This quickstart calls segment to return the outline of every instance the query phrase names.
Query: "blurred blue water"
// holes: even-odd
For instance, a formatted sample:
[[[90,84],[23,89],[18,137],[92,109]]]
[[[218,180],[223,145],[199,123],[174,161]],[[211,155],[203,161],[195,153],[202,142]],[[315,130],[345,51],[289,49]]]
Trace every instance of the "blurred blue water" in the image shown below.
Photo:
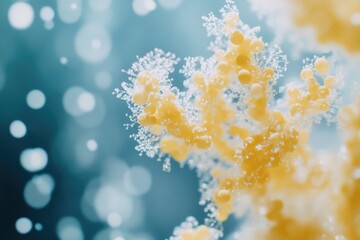
[[[27,30],[16,30],[9,24],[8,10],[15,1],[3,0],[0,4],[0,68],[5,80],[0,83],[0,130],[1,166],[0,179],[1,239],[56,239],[57,223],[65,216],[73,216],[80,222],[85,239],[106,239],[106,234],[93,238],[100,230],[110,228],[106,222],[91,217],[90,209],[81,210],[82,202],[89,182],[110,175],[106,169],[114,163],[125,162],[129,166],[142,166],[151,173],[152,181],[150,190],[142,196],[131,198],[141,215],[137,224],[121,225],[116,229],[133,234],[143,233],[150,237],[143,239],[163,239],[170,236],[174,227],[191,214],[201,221],[204,217],[203,209],[199,205],[198,182],[195,173],[187,168],[181,168],[173,162],[171,173],[162,172],[162,164],[144,156],[140,157],[134,149],[136,143],[128,136],[137,129],[126,130],[123,124],[129,122],[124,114],[128,113],[127,106],[112,95],[112,90],[128,78],[120,70],[130,68],[137,55],[141,56],[154,48],[158,48],[175,53],[179,58],[201,55],[208,56],[207,46],[209,40],[203,27],[201,17],[212,11],[216,13],[225,2],[217,0],[186,0],[177,8],[173,10],[164,9],[160,6],[145,16],[139,16],[134,13],[131,0],[114,0],[108,11],[96,12],[89,7],[89,1],[82,0],[83,7],[80,19],[72,24],[66,24],[59,19],[56,1],[28,1],[35,11],[35,20]],[[27,204],[23,195],[25,184],[37,174],[28,172],[20,165],[20,155],[23,149],[41,147],[47,152],[49,161],[46,167],[39,173],[48,173],[54,178],[55,184],[50,203],[42,209],[34,209]],[[104,60],[98,63],[89,63],[79,56],[75,48],[76,35],[82,27],[89,24],[99,25],[108,31],[112,43],[110,53]],[[74,87],[80,87],[81,91],[91,93],[96,103],[94,110],[79,117],[68,114],[63,104],[65,92]],[[40,89],[46,96],[45,106],[38,110],[30,109],[26,102],[26,95],[33,89]],[[21,217],[27,217],[34,223],[41,223],[43,227],[42,231],[32,230],[26,235],[19,234],[15,228],[15,221]],[[263,25],[249,9],[247,1],[239,0],[238,4],[242,20],[252,26]],[[55,10],[54,27],[48,31],[39,16],[40,9],[44,6],[50,6]],[[10,134],[9,127],[14,120],[20,120],[25,123],[27,130],[25,137],[17,139]],[[89,139],[95,139],[98,146],[94,152],[86,148]],[[262,33],[265,39],[272,39],[272,33],[265,28]],[[181,76],[175,72],[174,77],[177,85],[181,85]],[[73,98],[67,102],[70,107],[77,107]],[[111,181],[121,178],[123,173],[119,172]],[[61,64],[61,58],[67,58],[67,64]],[[232,220],[225,229],[232,230]]]

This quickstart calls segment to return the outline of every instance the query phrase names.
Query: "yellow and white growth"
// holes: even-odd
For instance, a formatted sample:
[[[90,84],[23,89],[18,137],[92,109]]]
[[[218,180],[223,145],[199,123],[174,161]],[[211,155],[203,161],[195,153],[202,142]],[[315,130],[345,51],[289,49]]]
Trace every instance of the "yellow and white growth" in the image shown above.
[[[296,240],[337,239],[360,240],[360,153],[359,149],[360,103],[344,109],[341,114],[342,121],[348,130],[346,145],[347,153],[340,158],[335,158],[336,154],[320,154],[312,151],[308,143],[313,124],[324,118],[330,120],[336,117],[336,100],[341,79],[336,73],[333,62],[321,56],[305,62],[297,84],[288,83],[283,91],[279,93],[274,89],[278,79],[283,77],[287,62],[279,48],[270,46],[257,36],[257,32],[241,22],[236,8],[232,1],[228,1],[221,11],[221,19],[212,14],[204,19],[208,34],[216,39],[209,45],[213,55],[207,59],[201,57],[185,58],[186,63],[181,70],[185,77],[185,91],[181,91],[172,85],[171,74],[179,60],[172,54],[156,49],[138,60],[128,72],[130,82],[122,83],[123,90],[116,89],[117,96],[127,102],[132,113],[130,119],[133,125],[138,124],[140,130],[133,136],[138,143],[137,149],[151,157],[163,158],[168,170],[170,157],[181,164],[186,163],[196,169],[200,178],[202,198],[200,202],[207,205],[208,217],[202,226],[192,219],[188,220],[174,231],[172,239],[187,240],[208,240],[221,238],[221,224],[232,214],[238,216],[247,213],[247,221],[232,239]]]

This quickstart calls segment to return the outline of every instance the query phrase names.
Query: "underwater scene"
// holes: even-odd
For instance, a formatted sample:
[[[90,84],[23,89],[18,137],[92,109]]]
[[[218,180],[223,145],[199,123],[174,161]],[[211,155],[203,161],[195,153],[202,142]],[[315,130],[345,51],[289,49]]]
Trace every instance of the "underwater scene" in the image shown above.
[[[360,240],[360,0],[58,0],[46,1],[24,0],[2,0],[0,4],[0,136],[1,168],[0,181],[1,239],[12,240],[88,240]]]

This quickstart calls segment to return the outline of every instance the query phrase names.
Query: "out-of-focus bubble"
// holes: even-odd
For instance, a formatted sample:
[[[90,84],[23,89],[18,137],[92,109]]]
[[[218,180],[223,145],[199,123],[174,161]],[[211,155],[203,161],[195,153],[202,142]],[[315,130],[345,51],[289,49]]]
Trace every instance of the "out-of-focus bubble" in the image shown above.
[[[0,66],[0,91],[2,90],[5,84],[5,74],[3,69],[1,65]]]
[[[55,15],[54,10],[50,7],[48,6],[44,6],[46,7],[42,7],[40,11],[40,17],[44,22],[48,22],[52,21]]]
[[[115,237],[114,240],[125,240],[123,237],[119,236],[117,237]]]
[[[39,109],[43,107],[46,101],[46,100],[45,96],[43,92],[39,90],[32,90],[27,94],[26,101],[29,107],[33,109]]]
[[[84,239],[84,235],[81,226],[80,222],[75,218],[73,217],[64,217],[58,221],[56,228],[56,231],[57,235],[60,240],[82,240]]]
[[[96,212],[93,205],[94,203],[94,199],[98,189],[100,187],[100,183],[99,179],[92,179],[87,185],[84,193],[81,200],[81,210],[84,216],[90,221],[91,221],[95,222],[99,220]]]
[[[155,10],[157,6],[155,1],[153,0],[133,0],[133,9],[136,14],[140,16],[144,16],[151,12],[151,11]]]
[[[144,233],[130,234],[129,232],[125,232],[118,229],[113,229],[109,228],[111,229],[106,229],[102,230],[96,234],[93,240],[154,240],[154,238],[148,234]]]
[[[34,172],[39,171],[45,168],[47,164],[48,160],[48,157],[46,152],[41,148],[34,148],[32,149],[26,149],[21,152],[20,159],[21,164],[24,169],[30,172]]]
[[[96,103],[94,96],[80,87],[70,87],[65,93],[63,99],[63,105],[67,113],[73,116],[79,116],[87,112],[88,112],[92,111],[95,107]]]
[[[107,10],[111,6],[112,0],[89,0],[89,4],[92,10],[99,11],[103,11]]]
[[[47,30],[50,30],[54,28],[54,22],[52,21],[48,21],[50,22],[45,22],[45,24],[44,25]]]
[[[360,168],[355,168],[353,171],[353,178],[358,179],[360,179]]]
[[[110,87],[110,86],[112,82],[112,78],[111,74],[105,71],[99,71],[95,76],[95,83],[97,86],[98,87],[102,89],[106,89],[106,88]]]
[[[121,160],[114,158],[109,158],[104,165],[103,174],[102,179],[103,177],[103,181],[108,182],[114,185],[122,185],[124,178],[125,173],[127,172],[129,168],[125,162]]]
[[[43,230],[43,225],[40,223],[36,223],[34,227],[36,229],[34,230],[41,231]]]
[[[68,63],[68,59],[66,57],[62,57],[60,58],[60,62],[62,65],[66,65]]]
[[[102,27],[95,25],[86,25],[79,30],[76,35],[75,42],[75,49],[78,56],[83,60],[90,63],[98,63],[104,60],[108,57],[112,47],[112,42],[108,32]]]
[[[81,127],[88,128],[96,127],[97,126],[103,122],[106,112],[106,106],[104,102],[100,97],[96,96],[95,97],[96,104],[95,107],[92,111],[88,112],[86,112],[75,118],[75,120]]]
[[[110,227],[115,228],[119,227],[120,226],[122,222],[122,218],[120,214],[116,212],[112,213],[110,213],[107,218],[107,222]]]
[[[25,136],[27,131],[26,125],[21,121],[19,120],[14,120],[10,125],[10,132],[13,137],[17,138],[21,138]]]
[[[34,18],[34,12],[32,7],[29,3],[23,2],[17,2],[13,4],[12,4],[8,12],[8,19],[10,23],[11,26],[16,29],[22,30],[26,29],[32,25]]]
[[[122,186],[123,175],[124,175],[128,168],[125,162],[114,158],[105,160],[104,169],[102,170],[102,174],[101,179],[94,179],[90,181],[86,187],[84,194],[81,201],[81,208],[82,212],[87,219],[91,221],[98,221],[99,217],[94,207],[94,200],[97,194],[103,183],[111,184],[113,186]],[[112,221],[111,219],[116,215],[122,216],[117,212],[110,212],[106,219],[101,220],[107,222]],[[121,217],[121,223],[123,220]]]
[[[82,92],[79,96],[77,100],[78,107],[84,112],[92,112],[95,107],[96,102],[95,101],[94,95],[88,92]]]
[[[24,192],[24,198],[26,203],[31,207],[36,209],[40,209],[45,207],[50,202],[51,198],[52,191],[54,190],[55,184],[55,183],[52,177],[48,174],[40,174],[42,175],[38,175],[34,176],[31,180],[29,180],[25,187]]]
[[[133,203],[132,198],[121,191],[117,188],[110,185],[105,185],[100,187],[95,196],[94,203],[94,207],[97,213],[99,218],[105,222],[107,222],[109,214],[117,214],[121,217],[124,222],[131,218],[133,211]]]
[[[164,8],[165,9],[175,9],[180,6],[180,4],[184,1],[182,0],[157,0],[160,6]]]
[[[87,142],[87,144],[86,144],[89,151],[96,151],[98,147],[98,146],[97,142],[93,139],[89,139]]]
[[[148,192],[151,186],[152,178],[150,172],[146,169],[142,167],[138,166],[136,166],[131,168],[125,173],[124,184],[125,189],[130,193],[134,195],[142,195]]]
[[[79,87],[70,87],[65,93],[63,99],[63,105],[67,113],[73,116],[78,116],[84,113],[83,112],[79,107],[78,104],[74,104],[74,102],[77,102],[77,100],[79,97],[81,93],[85,92],[85,90]]]
[[[82,5],[81,0],[57,0],[57,4],[58,14],[62,22],[63,21],[65,23],[69,23],[69,24],[77,22],[80,19],[82,10]]]
[[[86,139],[82,139],[75,145],[75,149],[76,161],[80,167],[85,168],[89,167],[93,164],[96,159],[97,153],[96,155],[96,151],[90,151],[87,145],[88,145],[88,140]],[[92,146],[90,147],[94,147],[96,146]]]
[[[25,217],[23,217],[16,220],[15,227],[17,231],[21,234],[26,234],[30,232],[32,228],[32,221],[29,219]]]

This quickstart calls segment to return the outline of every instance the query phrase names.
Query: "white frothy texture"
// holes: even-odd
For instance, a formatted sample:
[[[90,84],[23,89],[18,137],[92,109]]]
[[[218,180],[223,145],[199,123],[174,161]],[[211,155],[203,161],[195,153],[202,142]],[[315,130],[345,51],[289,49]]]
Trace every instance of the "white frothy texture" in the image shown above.
[[[25,217],[23,217],[16,220],[15,227],[17,231],[21,234],[26,234],[30,232],[32,228],[32,221],[29,219]]]
[[[8,12],[8,18],[10,25],[14,28],[19,30],[23,30],[29,28],[33,22],[34,20],[34,12],[32,7],[29,3],[23,2],[17,2],[13,4],[12,4]]]
[[[30,172],[34,172],[39,171],[45,168],[48,162],[48,157],[46,151],[41,148],[34,148],[32,149],[26,149],[21,152],[20,158],[20,162],[23,168],[28,171]]]
[[[157,6],[156,2],[153,0],[133,0],[133,9],[136,14],[140,16],[144,16],[151,12],[155,10]]]
[[[57,4],[58,14],[62,22],[70,24],[77,22],[80,19],[82,11],[82,4],[81,0],[57,0]]]
[[[47,174],[40,174],[42,175],[37,175],[32,178],[28,182],[25,186],[24,193],[24,198],[26,203],[31,207],[35,209],[41,209],[48,205],[51,199],[51,196],[53,189],[54,191],[55,183],[51,175]]]
[[[75,42],[75,49],[77,54],[80,58],[86,62],[91,63],[98,63],[103,61],[109,56],[112,46],[112,42],[109,34],[107,30],[101,26],[93,25],[86,25],[79,30],[76,35]]]
[[[43,92],[39,90],[36,89],[31,91],[27,94],[26,101],[28,106],[33,109],[40,109],[45,105],[46,99],[46,98]]]
[[[40,18],[45,22],[51,22],[54,18],[55,14],[54,10],[50,7],[48,6],[44,6],[46,7],[41,8],[40,13]]]
[[[18,138],[22,138],[26,135],[27,131],[26,125],[21,121],[19,120],[14,120],[10,125],[10,132],[13,137]]]
[[[67,216],[69,217],[64,217],[57,222],[56,231],[57,235],[60,240],[83,240],[84,236],[80,222],[75,218],[73,217]]]

